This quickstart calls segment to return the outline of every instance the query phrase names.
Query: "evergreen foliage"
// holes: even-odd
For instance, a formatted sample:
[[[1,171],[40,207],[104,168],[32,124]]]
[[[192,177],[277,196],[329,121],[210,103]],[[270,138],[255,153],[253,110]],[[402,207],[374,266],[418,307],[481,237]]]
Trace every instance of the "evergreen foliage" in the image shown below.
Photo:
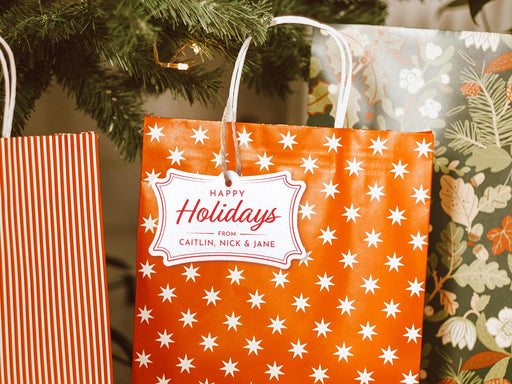
[[[156,95],[169,91],[176,97],[182,97],[191,102],[206,104],[213,100],[222,84],[221,77],[224,68],[212,68],[208,63],[213,56],[222,56],[224,62],[232,62],[243,40],[251,33],[255,43],[248,56],[245,75],[250,84],[258,90],[283,96],[289,91],[288,82],[293,79],[306,78],[309,64],[309,48],[300,27],[283,27],[272,29],[270,39],[266,39],[268,23],[273,15],[294,14],[312,17],[324,22],[337,23],[383,23],[385,15],[385,4],[383,0],[78,0],[1,0],[0,5],[0,33],[12,47],[15,55],[18,73],[17,102],[13,130],[15,135],[21,134],[37,100],[48,87],[53,78],[75,100],[78,109],[96,120],[99,131],[104,132],[118,147],[125,158],[134,159],[141,146],[141,130],[144,111],[142,105],[145,95]],[[184,71],[161,67],[153,57],[153,42],[157,33],[156,42],[161,61],[176,61],[189,63],[189,69]],[[196,45],[201,49],[201,56],[183,55]]]

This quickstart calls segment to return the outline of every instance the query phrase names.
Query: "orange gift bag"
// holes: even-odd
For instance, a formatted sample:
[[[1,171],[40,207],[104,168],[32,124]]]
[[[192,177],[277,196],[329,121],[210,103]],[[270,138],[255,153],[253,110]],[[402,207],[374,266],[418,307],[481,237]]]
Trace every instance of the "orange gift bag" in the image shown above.
[[[145,118],[139,222],[133,368],[133,383],[298,383],[419,383],[419,372],[431,181],[433,137],[432,133],[408,133],[261,124],[234,123],[242,65],[251,39],[247,39],[237,59],[223,122],[201,121],[149,117]],[[276,17],[271,24],[298,23],[324,28],[342,51],[341,91],[335,128],[342,126],[350,88],[351,59],[344,37],[328,26],[300,17]],[[233,140],[226,140],[225,130],[232,128]]]
[[[112,384],[112,372],[105,261],[103,242],[96,134],[90,133],[34,137],[10,137],[14,108],[16,80],[13,53],[1,37],[0,43],[8,54],[7,60],[0,49],[0,57],[5,83],[5,109],[0,147],[0,384],[52,384],[56,383],[91,384]]]

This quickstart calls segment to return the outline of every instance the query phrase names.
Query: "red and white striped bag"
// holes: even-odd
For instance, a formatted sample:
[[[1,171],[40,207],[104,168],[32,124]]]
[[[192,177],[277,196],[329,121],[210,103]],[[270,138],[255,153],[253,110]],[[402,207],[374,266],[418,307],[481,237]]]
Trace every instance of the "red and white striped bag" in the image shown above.
[[[71,384],[112,383],[112,372],[105,262],[98,167],[97,137],[94,133],[68,134],[50,136],[9,138],[14,111],[16,78],[13,54],[1,37],[0,42],[7,53],[8,60],[0,49],[0,57],[5,83],[5,104],[2,135],[0,139],[0,384],[47,384],[62,383]]]

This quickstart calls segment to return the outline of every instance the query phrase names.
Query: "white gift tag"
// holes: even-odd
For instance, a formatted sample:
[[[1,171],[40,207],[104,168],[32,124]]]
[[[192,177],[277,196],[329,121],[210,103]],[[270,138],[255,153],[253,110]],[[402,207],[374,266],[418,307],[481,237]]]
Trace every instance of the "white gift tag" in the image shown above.
[[[292,181],[289,171],[265,175],[241,177],[229,170],[229,176],[233,184],[227,188],[223,175],[212,176],[189,173],[170,168],[165,178],[156,180],[151,184],[157,198],[159,217],[157,230],[148,252],[153,256],[161,256],[167,266],[200,261],[227,260],[251,262],[269,265],[281,268],[289,268],[291,260],[305,258],[305,252],[297,228],[297,218],[299,202],[305,189],[305,183],[301,181]]]

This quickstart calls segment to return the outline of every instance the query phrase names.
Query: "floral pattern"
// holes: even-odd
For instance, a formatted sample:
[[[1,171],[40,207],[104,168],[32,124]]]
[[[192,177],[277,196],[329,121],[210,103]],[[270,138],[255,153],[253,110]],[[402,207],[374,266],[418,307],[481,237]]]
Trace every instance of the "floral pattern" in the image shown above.
[[[436,138],[432,195],[431,227],[424,313],[421,383],[436,384],[475,384],[510,383],[512,372],[512,219],[511,211],[512,181],[512,36],[474,32],[447,32],[386,27],[345,25],[337,27],[347,36],[354,55],[353,84],[346,123],[350,127],[407,131],[433,130]],[[333,43],[318,33],[314,38],[312,52],[310,90],[308,110],[308,125],[332,126],[335,112],[332,106],[338,95],[324,91],[337,82],[338,74],[335,69],[336,52]]]

